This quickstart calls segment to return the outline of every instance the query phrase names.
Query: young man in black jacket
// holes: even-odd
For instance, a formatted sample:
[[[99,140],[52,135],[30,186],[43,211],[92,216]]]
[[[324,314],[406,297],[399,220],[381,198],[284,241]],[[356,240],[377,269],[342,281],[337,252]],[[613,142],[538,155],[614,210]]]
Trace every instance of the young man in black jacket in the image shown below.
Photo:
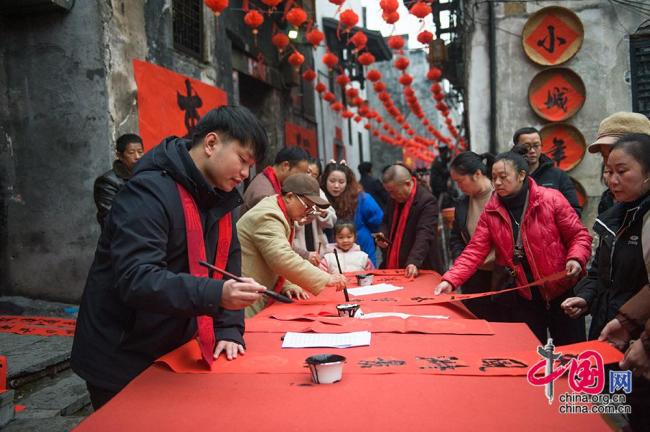
[[[555,167],[553,161],[547,156],[542,153],[542,145],[540,132],[536,128],[530,127],[524,127],[516,131],[513,136],[514,151],[524,156],[529,164],[529,175],[538,185],[549,188],[555,189],[561,192],[575,210],[580,218],[582,210],[579,204],[576,189],[568,174],[559,168]]]
[[[210,338],[205,351],[217,358],[222,351],[229,360],[244,352],[244,308],[259,299],[265,288],[249,278],[243,282],[217,280],[204,277],[196,265],[201,258],[211,262],[220,262],[231,273],[240,274],[240,248],[231,212],[243,202],[235,187],[248,176],[250,167],[264,156],[267,145],[266,133],[258,120],[244,107],[221,107],[207,113],[198,124],[192,141],[169,136],[141,159],[132,177],[115,199],[101,235],[83,293],[71,358],[72,369],[87,382],[93,406],[99,408],[162,355],[186,343],[197,334],[197,322],[201,323],[199,333]]]

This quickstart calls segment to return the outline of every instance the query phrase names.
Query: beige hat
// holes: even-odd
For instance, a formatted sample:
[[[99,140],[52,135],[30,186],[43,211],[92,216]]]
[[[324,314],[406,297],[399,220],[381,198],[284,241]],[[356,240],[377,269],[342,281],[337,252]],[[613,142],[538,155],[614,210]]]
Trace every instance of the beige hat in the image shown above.
[[[285,193],[291,192],[297,195],[303,196],[307,198],[319,207],[326,208],[330,206],[330,202],[320,196],[320,187],[318,182],[311,175],[305,174],[293,174],[286,178],[282,185],[282,192]]]
[[[602,120],[598,130],[598,135],[594,143],[588,146],[589,153],[599,153],[601,145],[614,145],[621,136],[631,133],[641,133],[650,135],[650,120],[645,115],[632,112],[618,112]]]

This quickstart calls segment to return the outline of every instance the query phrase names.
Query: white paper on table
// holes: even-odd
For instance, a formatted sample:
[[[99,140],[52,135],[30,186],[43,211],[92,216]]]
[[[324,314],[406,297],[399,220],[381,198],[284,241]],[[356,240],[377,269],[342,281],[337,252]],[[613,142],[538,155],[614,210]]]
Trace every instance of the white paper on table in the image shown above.
[[[358,331],[360,332],[340,333],[307,333],[287,332],[283,339],[282,348],[312,348],[319,347],[342,348],[361,346],[370,346],[371,334],[369,331]]]
[[[396,286],[389,284],[383,283],[371,285],[355,288],[348,288],[347,290],[350,295],[359,296],[373,294],[388,292],[399,290],[403,290],[403,287]]]
[[[394,312],[377,312],[373,313],[369,313],[360,315],[359,316],[355,315],[355,318],[364,319],[368,319],[388,317],[398,317],[404,319],[411,317],[415,317],[435,319],[449,319],[449,316],[441,315],[422,315],[410,314]]]

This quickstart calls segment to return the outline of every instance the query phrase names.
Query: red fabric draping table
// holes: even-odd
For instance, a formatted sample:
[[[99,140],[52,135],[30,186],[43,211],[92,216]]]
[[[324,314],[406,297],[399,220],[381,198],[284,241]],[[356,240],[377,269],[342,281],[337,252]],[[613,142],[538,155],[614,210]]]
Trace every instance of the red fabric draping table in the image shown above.
[[[610,430],[598,415],[559,415],[557,402],[549,406],[542,388],[529,385],[525,376],[476,376],[424,374],[416,372],[368,373],[356,368],[359,360],[379,357],[396,358],[422,351],[422,355],[453,355],[461,358],[478,353],[520,353],[530,351],[533,360],[538,342],[524,324],[489,323],[494,335],[421,334],[373,333],[371,346],[346,349],[281,349],[280,333],[264,332],[246,334],[247,355],[231,363],[219,358],[214,373],[175,373],[165,366],[154,364],[133,381],[110,402],[79,425],[77,431],[133,431],[150,430],[179,432],[187,430],[218,431],[322,431],[343,430],[394,431],[466,430],[470,431],[537,430],[541,431]],[[342,382],[330,385],[313,385],[307,370],[302,367],[306,356],[325,352],[336,352],[348,357]],[[452,320],[473,317],[462,305],[401,306],[368,300],[378,297],[395,297],[395,292],[365,297],[364,312],[402,312],[411,314],[446,315]],[[248,322],[272,321],[271,315],[285,316],[299,314],[315,317],[330,313],[331,304],[342,303],[342,293],[329,292],[311,304],[274,305]],[[274,357],[291,366],[280,373],[261,373],[263,368],[254,368],[256,354],[258,359]],[[433,290],[437,275],[426,275],[411,282],[413,291]],[[566,378],[556,381],[556,395],[568,391]],[[314,321],[296,321],[308,325]],[[402,285],[399,280],[393,280],[394,285]]]

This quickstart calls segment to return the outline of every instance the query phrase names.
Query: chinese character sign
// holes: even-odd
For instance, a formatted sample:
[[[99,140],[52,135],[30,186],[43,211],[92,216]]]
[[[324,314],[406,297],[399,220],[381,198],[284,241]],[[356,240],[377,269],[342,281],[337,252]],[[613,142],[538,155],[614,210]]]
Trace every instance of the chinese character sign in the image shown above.
[[[533,110],[541,117],[546,120],[553,121],[563,121],[571,117],[582,108],[585,101],[585,88],[583,83],[579,76],[569,69],[564,68],[546,69],[539,73],[532,81],[529,88],[529,102]]]
[[[137,86],[137,98],[139,117],[139,132],[143,139],[145,150],[149,150],[159,144],[162,139],[171,135],[182,137],[191,135],[195,126],[203,115],[210,110],[219,106],[227,104],[228,100],[226,92],[218,88],[153,64],[138,60],[134,60],[133,64],[135,78]]]
[[[523,35],[523,48],[528,57],[535,62],[545,66],[558,65],[567,61],[580,49],[583,40],[584,30],[581,22],[577,15],[568,9],[560,7],[548,7],[537,12],[529,19],[524,28]]]
[[[566,171],[571,170],[580,163],[585,153],[585,142],[584,138],[578,129],[570,125],[562,123],[546,125],[541,131],[542,145],[542,152],[548,156],[553,162],[555,166]]]
[[[318,147],[316,130],[312,128],[305,128],[289,122],[285,122],[285,145],[289,147],[300,147],[307,151],[312,157],[318,157]]]

